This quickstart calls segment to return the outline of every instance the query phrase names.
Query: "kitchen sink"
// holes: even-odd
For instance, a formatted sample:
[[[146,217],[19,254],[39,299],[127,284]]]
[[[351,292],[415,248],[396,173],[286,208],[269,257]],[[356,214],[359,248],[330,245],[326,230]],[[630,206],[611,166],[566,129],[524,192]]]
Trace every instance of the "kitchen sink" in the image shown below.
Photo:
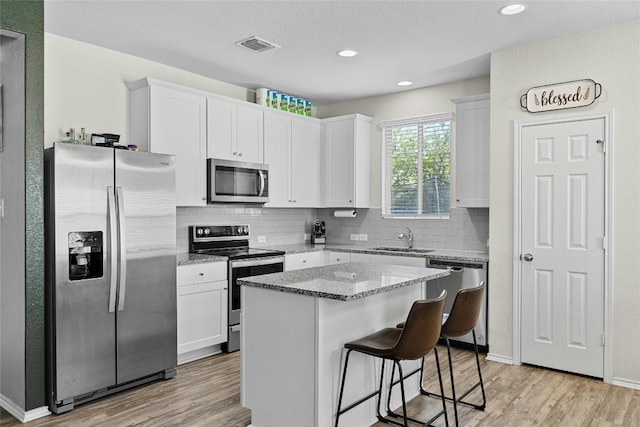
[[[372,250],[384,251],[395,252],[418,253],[429,253],[435,251],[431,249],[429,249],[409,248],[405,247],[374,247],[376,248],[372,248]]]

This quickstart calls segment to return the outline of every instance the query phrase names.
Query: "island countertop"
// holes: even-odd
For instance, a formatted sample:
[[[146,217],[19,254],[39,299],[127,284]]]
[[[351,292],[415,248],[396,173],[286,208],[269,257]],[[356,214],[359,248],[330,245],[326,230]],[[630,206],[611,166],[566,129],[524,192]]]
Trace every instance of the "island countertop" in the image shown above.
[[[250,286],[303,295],[346,301],[357,299],[449,275],[449,270],[392,265],[385,265],[355,262],[345,263],[279,273],[275,273],[239,279],[238,283],[243,286]]]

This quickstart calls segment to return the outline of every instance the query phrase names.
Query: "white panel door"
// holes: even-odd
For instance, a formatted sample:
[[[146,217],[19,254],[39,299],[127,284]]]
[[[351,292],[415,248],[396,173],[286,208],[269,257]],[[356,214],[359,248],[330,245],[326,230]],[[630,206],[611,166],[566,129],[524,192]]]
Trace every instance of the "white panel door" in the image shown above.
[[[236,123],[236,140],[237,160],[245,162],[257,163],[261,164],[264,162],[263,149],[263,110],[259,107],[249,106],[238,105],[236,109],[237,114]]]
[[[290,188],[290,153],[291,131],[291,119],[279,113],[264,112],[264,161],[269,167],[269,201],[265,207],[289,207],[291,203]]]
[[[521,362],[603,378],[604,286],[604,273],[605,257],[603,246],[605,229],[604,158],[603,145],[600,141],[604,139],[604,119],[593,119],[570,122],[530,126],[522,128],[521,168],[522,172],[521,191],[522,203],[521,242],[522,323]]]

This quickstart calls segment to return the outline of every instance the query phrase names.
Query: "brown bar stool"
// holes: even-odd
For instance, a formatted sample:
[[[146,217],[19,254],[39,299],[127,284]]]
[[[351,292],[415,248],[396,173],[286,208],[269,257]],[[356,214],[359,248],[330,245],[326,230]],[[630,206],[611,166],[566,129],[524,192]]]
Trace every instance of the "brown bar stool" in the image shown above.
[[[343,344],[347,350],[341,384],[335,426],[337,427],[341,415],[374,396],[378,396],[377,416],[380,421],[387,422],[402,426],[408,426],[408,420],[428,425],[444,413],[446,426],[448,426],[448,419],[446,411],[446,405],[436,345],[440,335],[446,292],[444,290],[441,295],[435,299],[415,301],[410,310],[404,328],[385,328],[362,338]],[[440,385],[443,410],[426,423],[407,417],[404,385],[400,361],[422,359],[422,366],[424,362],[424,356],[434,349]],[[379,388],[375,391],[345,408],[341,409],[344,388],[349,358],[351,351],[355,351],[382,359]],[[390,359],[400,372],[400,381],[402,400],[404,425],[384,417],[380,413],[380,406],[385,364]]]
[[[485,290],[485,284],[483,280],[477,287],[462,289],[457,292],[451,311],[443,320],[443,324],[441,330],[441,337],[445,341],[447,348],[452,391],[452,397],[444,396],[444,398],[453,402],[454,406],[454,415],[457,427],[458,423],[457,403],[461,403],[483,411],[486,405],[486,399],[479,361],[479,356],[474,328],[475,328],[481,308],[483,294]],[[479,381],[463,393],[460,397],[456,398],[453,370],[449,339],[462,336],[472,331],[477,369]],[[482,394],[482,404],[476,404],[461,400],[478,387],[480,386]],[[440,394],[427,391],[422,386],[422,372],[420,384],[422,394],[434,397],[443,398],[442,389]],[[405,325],[403,323],[396,325],[401,328]],[[414,375],[415,371],[408,375]],[[418,369],[422,371],[422,367]],[[392,380],[392,388],[394,384]]]

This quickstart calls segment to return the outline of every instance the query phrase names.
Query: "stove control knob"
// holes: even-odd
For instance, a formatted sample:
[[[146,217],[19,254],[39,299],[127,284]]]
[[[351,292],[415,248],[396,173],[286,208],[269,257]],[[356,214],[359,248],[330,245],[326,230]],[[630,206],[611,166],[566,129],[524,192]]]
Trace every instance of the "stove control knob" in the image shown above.
[[[203,229],[201,228],[196,228],[196,232],[198,236],[199,234],[199,236],[203,234]]]
[[[244,235],[248,235],[249,233],[248,227],[244,227],[243,230]]]
[[[242,231],[243,231],[242,227],[237,227],[237,235],[241,235],[240,236],[242,235]]]
[[[209,228],[204,228],[204,231],[203,231],[205,235],[209,235],[211,231],[210,230]]]

